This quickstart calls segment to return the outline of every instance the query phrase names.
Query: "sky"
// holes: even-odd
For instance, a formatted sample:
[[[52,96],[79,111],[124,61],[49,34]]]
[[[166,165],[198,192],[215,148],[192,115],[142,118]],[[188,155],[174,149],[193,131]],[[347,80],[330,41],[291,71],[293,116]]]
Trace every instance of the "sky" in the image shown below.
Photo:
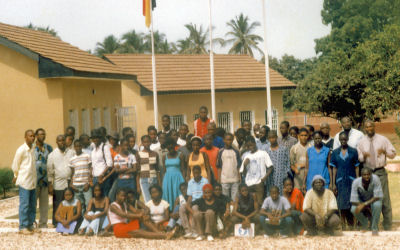
[[[97,42],[101,42],[108,35],[113,34],[118,37],[133,29],[143,32],[148,32],[145,26],[145,21],[142,15],[142,0],[11,0],[0,0],[0,22],[20,26],[24,26],[32,23],[36,26],[49,26],[57,31],[61,39],[84,50],[94,50]],[[330,33],[330,28],[322,24],[320,12],[321,12],[323,0],[266,0],[267,43],[268,53],[273,56],[280,58],[284,53],[303,59],[315,56],[314,39],[322,37]],[[154,11],[154,29],[160,31],[165,34],[170,43],[188,37],[188,32],[184,25],[190,23],[201,25],[206,29],[209,25],[209,9],[208,0],[157,0],[157,6]],[[212,0],[212,11],[213,37],[228,38],[224,36],[229,30],[225,23],[242,13],[250,18],[251,22],[258,21],[262,25],[253,32],[264,37],[262,10],[262,0]],[[227,53],[229,45],[224,48],[216,47],[215,53]],[[265,44],[261,43],[259,47],[263,50]]]

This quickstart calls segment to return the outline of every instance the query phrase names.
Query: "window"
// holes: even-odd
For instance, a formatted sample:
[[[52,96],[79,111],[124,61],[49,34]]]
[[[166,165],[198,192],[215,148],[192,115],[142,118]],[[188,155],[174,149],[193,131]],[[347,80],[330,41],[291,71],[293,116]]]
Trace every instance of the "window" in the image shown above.
[[[218,127],[224,128],[226,132],[231,132],[232,125],[231,114],[230,112],[221,112],[219,113],[218,114]]]
[[[136,133],[136,122],[137,118],[136,113],[136,106],[126,106],[128,107],[123,107],[117,108],[116,113],[117,111],[117,124],[118,132],[120,132],[121,133],[123,128],[126,127],[131,127],[134,131],[135,135]]]
[[[110,109],[107,107],[106,106],[103,110],[104,125],[109,135],[110,133],[111,135],[111,118]]]
[[[171,128],[176,130],[178,131],[180,126],[184,123],[184,115],[173,115],[175,116],[170,116],[171,126]]]
[[[242,121],[247,121],[245,120],[252,122],[253,124],[253,112],[251,111],[241,111],[239,114],[240,121],[240,125],[244,122]]]
[[[84,134],[90,135],[91,126],[90,123],[90,111],[87,109],[82,109],[82,129]]]
[[[267,123],[271,129],[272,130],[278,130],[278,111],[276,109],[272,108],[272,125],[268,124],[268,118],[268,113],[266,109],[265,112],[265,119],[266,125]]]
[[[73,126],[75,129],[75,139],[79,134],[79,124],[78,111],[76,110],[69,110],[69,126]]]
[[[93,108],[93,122],[94,128],[98,128],[101,127],[101,122],[100,109],[96,108]]]

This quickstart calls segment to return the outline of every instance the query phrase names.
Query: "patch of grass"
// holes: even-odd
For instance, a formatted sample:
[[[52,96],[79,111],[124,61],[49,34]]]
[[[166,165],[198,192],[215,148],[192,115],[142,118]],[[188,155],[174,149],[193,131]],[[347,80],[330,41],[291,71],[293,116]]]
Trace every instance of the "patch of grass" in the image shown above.
[[[399,172],[393,173],[389,172],[388,176],[389,180],[389,189],[391,200],[392,210],[393,216],[393,220],[400,220],[400,174]]]

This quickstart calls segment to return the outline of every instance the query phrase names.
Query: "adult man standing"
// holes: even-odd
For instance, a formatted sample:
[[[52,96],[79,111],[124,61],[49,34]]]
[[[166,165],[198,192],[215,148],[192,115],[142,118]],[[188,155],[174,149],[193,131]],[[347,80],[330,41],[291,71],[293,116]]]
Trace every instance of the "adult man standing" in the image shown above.
[[[297,143],[297,139],[290,136],[289,133],[289,129],[290,125],[288,121],[282,121],[280,125],[280,129],[281,137],[278,138],[278,144],[283,146],[287,148],[290,152],[291,147],[295,145]]]
[[[324,146],[329,148],[331,151],[333,147],[334,140],[330,135],[330,125],[326,122],[322,122],[320,126],[320,129],[322,133],[322,142]]]
[[[199,117],[198,119],[194,121],[194,130],[195,136],[198,136],[202,138],[204,137],[204,135],[208,134],[208,129],[207,127],[210,122],[213,122],[213,120],[209,119],[208,116],[208,111],[207,107],[203,106],[201,106],[199,110]]]
[[[33,224],[35,220],[36,212],[36,188],[37,178],[35,165],[34,148],[33,144],[35,139],[35,135],[33,130],[27,130],[25,133],[25,143],[18,148],[14,157],[12,165],[12,170],[14,174],[13,182],[19,187],[19,229],[21,233],[26,234],[33,232]]]
[[[44,129],[40,128],[35,131],[36,139],[36,146],[34,150],[37,176],[37,181],[36,196],[39,200],[39,207],[40,215],[39,224],[39,228],[47,228],[48,214],[48,208],[49,204],[48,199],[48,193],[49,195],[48,186],[47,163],[49,154],[53,151],[52,147],[44,142],[46,138],[46,133]]]
[[[391,230],[392,224],[392,213],[387,172],[385,169],[386,163],[386,157],[393,159],[396,155],[396,150],[387,138],[381,135],[375,133],[375,126],[373,121],[367,121],[364,123],[364,127],[366,134],[360,141],[357,148],[358,153],[360,162],[364,163],[364,167],[370,168],[374,174],[378,176],[380,180],[383,192],[382,208],[383,220],[383,226],[385,230]]]
[[[316,235],[320,229],[329,234],[334,235],[334,231],[340,223],[339,215],[338,217],[337,212],[338,209],[335,196],[331,190],[325,188],[325,179],[320,175],[315,175],[312,181],[312,189],[306,192],[305,198],[303,203],[303,207],[304,213],[300,217],[301,220],[307,231],[309,235]]]
[[[64,189],[68,187],[68,182],[71,177],[71,170],[69,166],[69,161],[75,154],[74,150],[68,149],[66,146],[65,135],[58,135],[56,139],[57,148],[53,152],[49,154],[47,164],[48,175],[49,189],[49,193],[53,195],[53,225],[56,225],[55,217],[55,213],[59,204],[62,202]]]
[[[372,174],[372,170],[368,168],[363,168],[361,172],[361,177],[359,177],[353,181],[352,185],[350,202],[352,203],[351,211],[357,219],[361,224],[363,230],[367,230],[368,226],[368,220],[364,213],[370,207],[372,214],[371,227],[372,231],[372,235],[378,235],[378,226],[382,209],[382,202],[383,194],[380,181],[376,175]]]
[[[364,136],[362,132],[356,129],[352,128],[352,123],[349,117],[343,117],[341,120],[341,125],[343,129],[342,131],[344,131],[347,133],[349,140],[348,139],[348,144],[350,147],[357,148],[359,142],[363,136]],[[339,148],[341,145],[339,140],[339,136],[340,132],[338,132],[335,136],[334,138],[333,149]]]

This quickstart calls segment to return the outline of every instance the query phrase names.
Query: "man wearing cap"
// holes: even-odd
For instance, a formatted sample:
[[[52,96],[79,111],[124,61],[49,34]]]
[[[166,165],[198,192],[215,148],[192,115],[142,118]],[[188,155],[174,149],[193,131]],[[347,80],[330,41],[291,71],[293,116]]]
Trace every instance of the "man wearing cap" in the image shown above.
[[[334,231],[338,226],[340,224],[340,220],[337,214],[338,209],[336,200],[335,196],[331,190],[325,188],[325,179],[320,175],[315,175],[312,181],[312,188],[306,193],[304,201],[303,206],[304,213],[300,217],[303,224],[309,235],[313,236],[318,234],[318,232],[323,232],[334,236]]]

